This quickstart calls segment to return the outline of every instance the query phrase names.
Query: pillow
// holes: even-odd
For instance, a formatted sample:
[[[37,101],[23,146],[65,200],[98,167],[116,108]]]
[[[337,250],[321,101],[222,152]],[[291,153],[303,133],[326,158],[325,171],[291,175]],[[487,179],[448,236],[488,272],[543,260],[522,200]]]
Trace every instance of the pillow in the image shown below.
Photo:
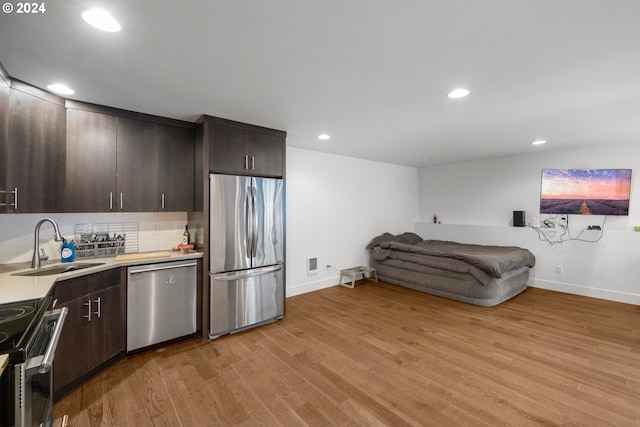
[[[376,237],[367,245],[367,249],[371,249],[385,242],[397,242],[402,243],[402,241],[397,237],[390,233],[386,232]]]
[[[397,236],[400,240],[401,242],[412,245],[416,244],[423,241],[423,239],[418,235],[414,233],[410,232],[406,232]]]

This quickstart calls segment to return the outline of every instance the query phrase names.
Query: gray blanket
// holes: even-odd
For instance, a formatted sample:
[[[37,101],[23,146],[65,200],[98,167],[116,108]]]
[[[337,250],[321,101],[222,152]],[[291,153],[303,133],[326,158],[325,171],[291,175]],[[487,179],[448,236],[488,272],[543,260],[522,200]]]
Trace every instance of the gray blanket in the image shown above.
[[[534,255],[526,249],[510,246],[494,246],[467,244],[447,241],[431,240],[425,240],[414,245],[394,242],[380,243],[380,250],[375,255],[377,259],[392,258],[420,263],[433,266],[433,260],[427,257],[436,257],[462,261],[483,271],[492,277],[501,278],[503,273],[524,266],[532,267],[536,264]],[[453,263],[449,266],[455,266],[455,271],[462,267],[457,263]],[[445,262],[438,267],[446,267],[449,263]],[[427,255],[423,262],[419,255]]]

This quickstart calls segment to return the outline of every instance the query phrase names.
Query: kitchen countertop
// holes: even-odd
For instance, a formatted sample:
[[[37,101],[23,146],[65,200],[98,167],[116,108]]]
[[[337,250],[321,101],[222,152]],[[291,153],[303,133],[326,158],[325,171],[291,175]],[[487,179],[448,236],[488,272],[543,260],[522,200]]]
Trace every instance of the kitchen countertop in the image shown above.
[[[16,276],[12,274],[30,270],[30,262],[7,264],[0,264],[0,304],[8,303],[45,297],[50,291],[55,282],[120,267],[193,259],[202,258],[202,252],[196,252],[185,254],[178,252],[171,252],[170,257],[139,259],[127,261],[116,261],[114,257],[76,259],[75,263],[105,263],[101,265],[64,273],[44,276]],[[51,261],[42,263],[42,268],[61,264],[60,262]],[[65,265],[73,265],[74,263],[65,263]]]
[[[1,376],[8,363],[8,355],[6,354],[2,355],[0,355],[0,376]]]

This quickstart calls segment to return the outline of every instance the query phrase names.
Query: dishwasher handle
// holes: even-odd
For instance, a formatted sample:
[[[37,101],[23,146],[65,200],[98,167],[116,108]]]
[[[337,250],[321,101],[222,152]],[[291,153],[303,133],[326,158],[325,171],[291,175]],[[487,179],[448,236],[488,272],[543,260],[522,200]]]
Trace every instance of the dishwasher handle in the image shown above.
[[[150,266],[142,266],[129,268],[129,274],[134,274],[138,273],[151,272],[162,270],[179,268],[186,267],[192,267],[197,266],[197,261],[193,260],[194,261],[175,263],[176,262],[171,262],[164,264],[157,264]]]

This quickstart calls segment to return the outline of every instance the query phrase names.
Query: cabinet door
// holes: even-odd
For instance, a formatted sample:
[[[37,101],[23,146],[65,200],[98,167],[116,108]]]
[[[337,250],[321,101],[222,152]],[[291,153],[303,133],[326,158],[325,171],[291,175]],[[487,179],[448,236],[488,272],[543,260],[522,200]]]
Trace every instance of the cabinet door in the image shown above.
[[[192,211],[194,207],[194,179],[195,133],[192,129],[163,125],[159,125],[158,129],[159,159],[158,175],[159,191],[159,211]]]
[[[248,131],[244,129],[216,124],[210,124],[210,133],[212,136],[212,141],[210,147],[210,156],[209,161],[211,172],[245,175],[249,174],[250,162],[248,148]]]
[[[212,142],[210,146],[210,170],[213,172],[255,176],[280,177],[284,176],[284,137],[260,131],[254,131],[249,129],[218,124],[211,124],[210,132],[212,136]]]
[[[2,68],[0,64],[0,191],[8,190],[6,186],[6,174],[1,171],[6,171],[7,163],[8,135],[9,111],[9,91],[10,93],[8,78],[5,80]],[[0,213],[7,211],[4,205],[6,203],[13,203],[13,197],[4,193],[0,193]]]
[[[158,210],[158,143],[157,138],[158,124],[130,119],[118,118],[117,135],[117,210],[133,212],[152,212]]]
[[[66,198],[65,207],[67,212],[104,212],[115,209],[116,183],[116,138],[117,120],[115,116],[73,109],[67,109],[67,146]]]
[[[65,142],[66,126],[64,105],[45,99],[46,93],[42,97],[11,88],[9,98],[8,145],[6,155],[6,185],[9,189],[18,188],[17,208],[13,205],[6,207],[6,213],[53,212],[64,212],[65,168]],[[39,92],[34,87],[32,92]]]
[[[63,303],[59,303],[56,307],[68,307],[68,312],[58,343],[54,365],[54,395],[58,396],[66,391],[62,389],[71,384],[76,380],[89,371],[91,366],[90,353],[90,337],[88,317],[89,305],[89,295],[84,295],[79,298]]]
[[[284,138],[280,136],[258,132],[250,132],[249,138],[250,142],[249,149],[249,153],[251,160],[252,174],[260,176],[275,177],[282,177],[284,174]]]
[[[56,351],[54,366],[54,395],[58,398],[75,386],[93,369],[124,351],[123,329],[121,300],[120,271],[118,268],[65,280],[56,283],[53,294],[58,302],[57,306],[68,307],[69,310]]]
[[[120,305],[120,286],[113,286],[109,288],[98,292],[91,293],[90,298],[93,311],[91,325],[91,369],[114,357],[124,349],[120,347],[121,342],[120,325],[121,320]]]

